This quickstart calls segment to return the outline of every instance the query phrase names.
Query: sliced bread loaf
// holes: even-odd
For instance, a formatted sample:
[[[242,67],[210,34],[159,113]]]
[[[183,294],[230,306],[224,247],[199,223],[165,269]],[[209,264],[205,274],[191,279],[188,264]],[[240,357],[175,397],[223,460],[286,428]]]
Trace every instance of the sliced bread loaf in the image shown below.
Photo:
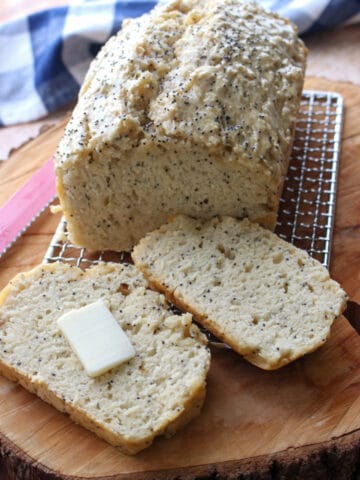
[[[100,264],[85,271],[62,264],[51,264],[38,267],[28,273],[20,274],[5,288],[0,297],[0,372],[59,409],[66,412],[78,423],[89,429],[126,453],[133,454],[150,445],[158,434],[171,434],[199,413],[205,396],[205,379],[209,366],[209,355],[205,337],[191,321],[191,314],[174,316],[168,309],[163,296],[146,288],[147,283],[133,265]],[[101,298],[127,335],[136,350],[136,357],[96,378],[89,377],[58,328],[57,319],[64,313],[96,301]]]
[[[317,261],[313,259],[305,252],[284,241],[271,232],[245,219],[241,221],[230,217],[216,218],[209,221],[195,220],[185,216],[177,216],[172,221],[146,236],[133,251],[132,257],[137,267],[141,269],[152,285],[164,292],[167,297],[178,306],[193,313],[200,323],[252,363],[264,369],[276,369],[321,346],[328,337],[333,320],[342,313],[346,302],[346,294],[335,281],[330,279],[328,271]]]
[[[303,83],[307,49],[298,37],[296,27],[288,21],[247,0],[173,0],[159,3],[150,13],[124,23],[122,30],[105,45],[90,68],[79,95],[79,100],[55,156],[58,195],[66,218],[71,241],[94,250],[130,250],[145,234],[165,223],[169,215],[184,213],[200,218],[210,218],[216,215],[247,217],[270,228],[275,226],[279,200],[288,164],[295,122]]]

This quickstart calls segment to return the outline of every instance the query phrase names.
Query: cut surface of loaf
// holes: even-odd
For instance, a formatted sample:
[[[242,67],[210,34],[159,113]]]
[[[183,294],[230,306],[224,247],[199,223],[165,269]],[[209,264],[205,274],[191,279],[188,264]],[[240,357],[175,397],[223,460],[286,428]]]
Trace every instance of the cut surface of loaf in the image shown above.
[[[199,413],[205,397],[205,380],[209,365],[209,353],[204,336],[192,322],[191,315],[187,314],[174,316],[168,309],[163,296],[148,289],[146,281],[133,265],[100,264],[83,272],[79,268],[61,264],[40,265],[28,273],[18,275],[3,291],[0,298],[0,372],[23,386],[60,410],[68,413],[76,422],[89,429],[127,454],[133,454],[150,445],[158,434],[172,434]],[[95,378],[88,376],[57,325],[57,319],[64,313],[101,299],[113,314],[135,348],[136,357]]]
[[[132,254],[135,264],[145,275],[153,286],[162,291],[178,306],[192,312],[199,322],[252,363],[264,369],[276,369],[321,346],[329,335],[332,322],[345,308],[346,294],[336,282],[330,279],[327,269],[303,251],[279,238],[273,233],[246,219],[242,221],[229,217],[217,218],[207,221],[197,220],[183,216],[178,216],[167,224],[146,236],[135,248]]]
[[[296,116],[302,89],[307,50],[297,35],[296,27],[281,17],[245,0],[175,0],[159,4],[151,13],[125,23],[121,31],[105,45],[91,66],[81,90],[78,103],[58,148],[55,158],[58,192],[72,242],[93,249],[129,250],[146,233],[164,224],[170,214],[182,213],[201,218],[210,218],[216,215],[245,216],[270,228],[275,226],[277,208],[288,164]]]

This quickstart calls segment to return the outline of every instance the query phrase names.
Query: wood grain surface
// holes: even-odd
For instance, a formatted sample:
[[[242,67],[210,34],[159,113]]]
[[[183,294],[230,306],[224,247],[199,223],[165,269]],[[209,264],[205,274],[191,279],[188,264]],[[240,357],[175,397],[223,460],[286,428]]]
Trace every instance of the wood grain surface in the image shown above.
[[[342,316],[334,325],[329,342],[320,350],[278,371],[264,372],[248,364],[239,356],[227,350],[213,350],[212,364],[208,380],[208,393],[203,411],[199,417],[171,439],[157,439],[153,446],[134,457],[125,456],[22,388],[0,376],[0,452],[11,479],[129,479],[136,480],[190,478],[243,479],[258,478],[271,479],[352,478],[360,461],[360,338]],[[352,299],[360,301],[360,161],[360,125],[358,118],[360,111],[360,87],[313,78],[308,78],[306,88],[340,92],[345,100],[345,118],[341,157],[338,197],[331,269],[332,276],[342,284]],[[0,261],[0,289],[17,271],[26,270],[40,262],[59,219],[47,211],[31,227]],[[54,152],[62,130],[60,126],[47,131],[20,151],[0,169],[0,205]]]

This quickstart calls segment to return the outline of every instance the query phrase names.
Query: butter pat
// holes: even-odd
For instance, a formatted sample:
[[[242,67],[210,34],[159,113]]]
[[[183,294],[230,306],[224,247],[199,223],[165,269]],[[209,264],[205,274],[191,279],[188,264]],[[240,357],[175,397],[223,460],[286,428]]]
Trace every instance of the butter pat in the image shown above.
[[[70,311],[63,315],[58,320],[58,324],[62,332],[81,362],[85,370],[89,376],[95,377],[120,364],[134,357],[136,352],[127,336],[111,313],[101,299],[93,303],[79,309]]]

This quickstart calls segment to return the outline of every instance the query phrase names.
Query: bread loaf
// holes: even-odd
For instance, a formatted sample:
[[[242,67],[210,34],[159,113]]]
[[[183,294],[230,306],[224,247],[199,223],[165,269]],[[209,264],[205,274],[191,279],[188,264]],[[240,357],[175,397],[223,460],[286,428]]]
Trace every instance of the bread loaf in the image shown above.
[[[71,242],[93,249],[129,250],[143,235],[164,223],[170,214],[181,213],[201,218],[210,218],[218,214],[249,218],[269,228],[274,228],[280,193],[287,168],[295,121],[303,83],[306,49],[297,35],[296,27],[281,17],[245,0],[175,0],[157,5],[151,13],[125,23],[118,35],[110,39],[91,66],[81,90],[78,102],[55,156],[58,195],[67,221]]]
[[[247,220],[240,221],[229,217],[217,218],[210,221],[196,220],[183,216],[179,216],[172,221],[146,236],[134,250],[132,256],[136,265],[157,289],[164,292],[167,297],[179,307],[193,313],[199,322],[252,363],[263,369],[276,369],[321,346],[329,335],[332,322],[345,308],[346,294],[335,281],[331,280],[327,269],[303,251],[279,238],[273,233]]]
[[[51,264],[38,267],[28,273],[18,275],[0,295],[0,372],[23,386],[60,410],[68,413],[72,419],[128,454],[135,453],[151,444],[155,436],[162,434],[171,434],[199,413],[205,396],[205,379],[209,366],[209,355],[205,337],[191,321],[191,314],[174,316],[168,309],[163,296],[147,289],[147,283],[132,265],[100,264],[85,271],[62,264]],[[136,351],[136,357],[95,378],[88,376],[57,325],[57,319],[64,313],[94,302],[101,297],[130,340]]]

